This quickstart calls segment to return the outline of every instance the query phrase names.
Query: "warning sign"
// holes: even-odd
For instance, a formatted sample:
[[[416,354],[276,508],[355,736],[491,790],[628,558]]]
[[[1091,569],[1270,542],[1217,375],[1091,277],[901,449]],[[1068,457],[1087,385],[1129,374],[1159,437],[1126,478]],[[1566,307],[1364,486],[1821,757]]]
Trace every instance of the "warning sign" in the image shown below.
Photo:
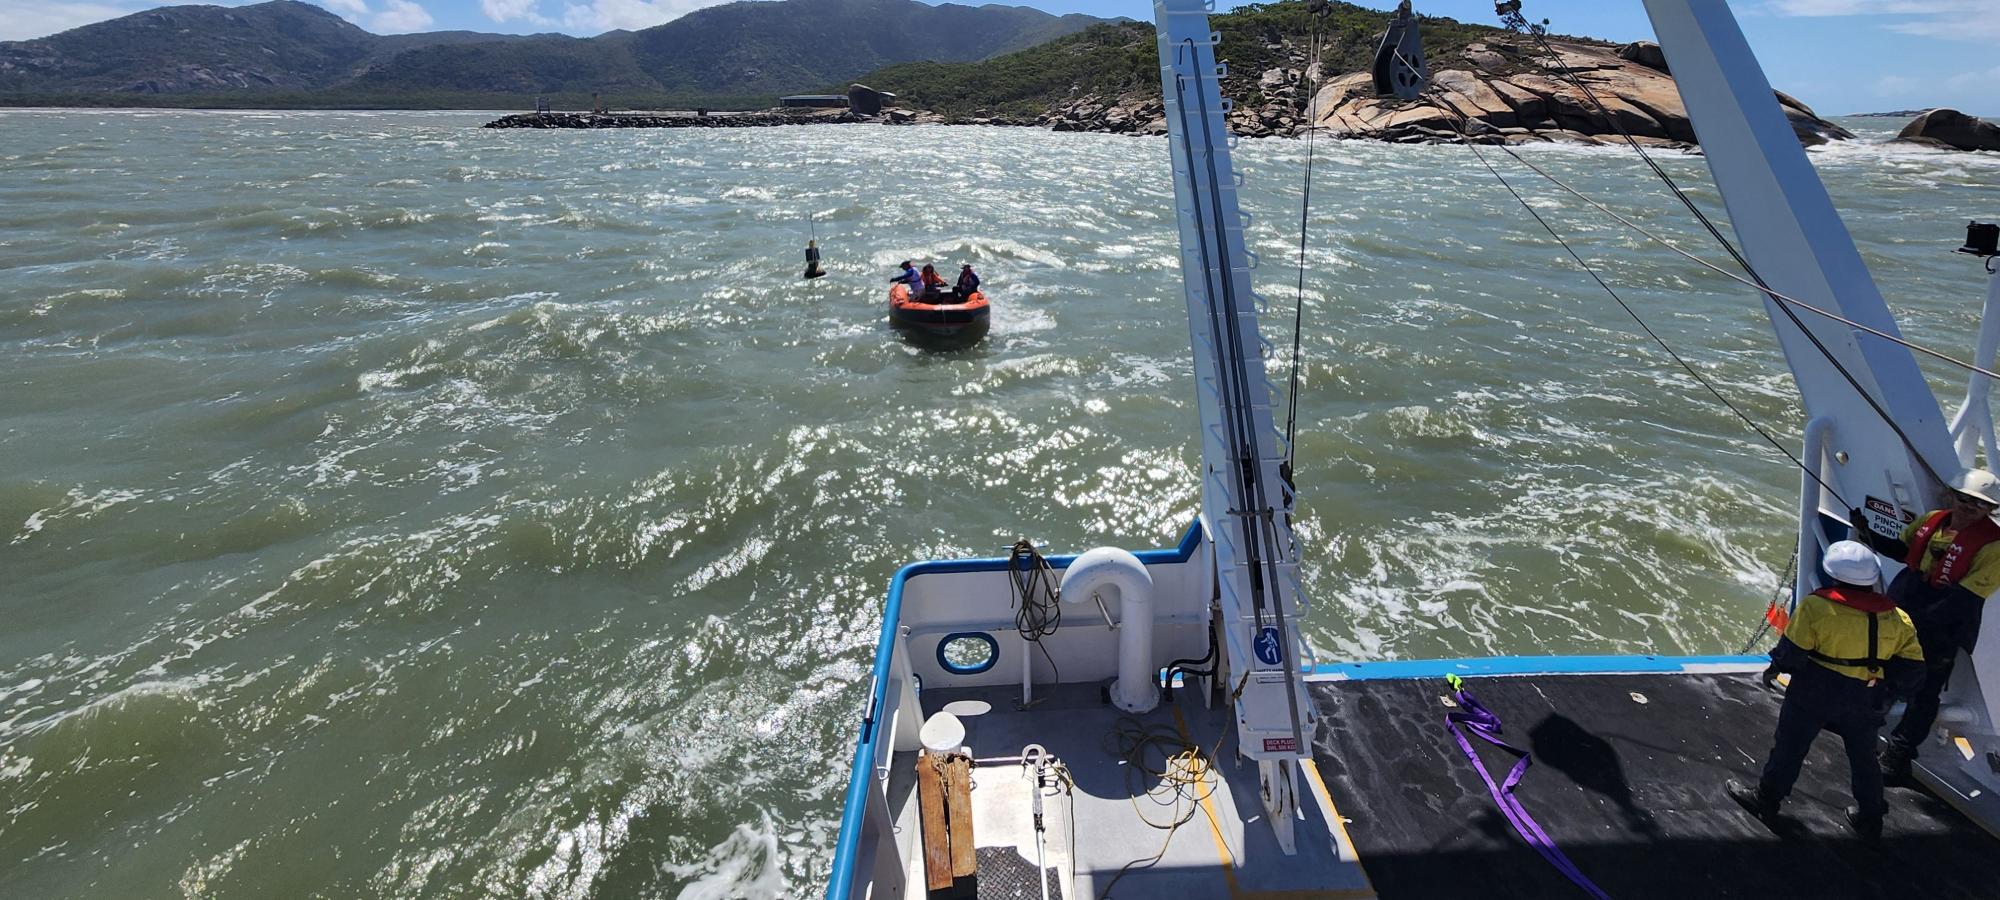
[[[1872,496],[1867,496],[1865,500],[1864,513],[1871,531],[1883,537],[1893,539],[1898,537],[1903,527],[1917,518],[1914,512],[1900,509],[1891,502]]]
[[[1263,740],[1264,752],[1297,752],[1299,748],[1297,738],[1267,738]]]

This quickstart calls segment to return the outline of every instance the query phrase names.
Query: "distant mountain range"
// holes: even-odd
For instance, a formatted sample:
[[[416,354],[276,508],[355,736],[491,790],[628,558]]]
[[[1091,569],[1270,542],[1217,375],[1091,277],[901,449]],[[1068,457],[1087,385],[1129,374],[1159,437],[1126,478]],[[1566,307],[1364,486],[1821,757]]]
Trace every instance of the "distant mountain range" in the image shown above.
[[[1059,17],[1026,7],[930,5],[909,0],[787,0],[733,3],[702,9],[660,26],[583,38],[552,34],[521,36],[458,31],[383,36],[372,34],[318,6],[287,0],[241,7],[165,6],[29,41],[0,42],[0,104],[319,107],[336,106],[476,107],[523,106],[542,96],[570,105],[587,104],[595,91],[617,105],[769,106],[777,94],[823,88],[888,65],[918,61],[969,62],[1028,48],[1108,20],[1075,14]]]

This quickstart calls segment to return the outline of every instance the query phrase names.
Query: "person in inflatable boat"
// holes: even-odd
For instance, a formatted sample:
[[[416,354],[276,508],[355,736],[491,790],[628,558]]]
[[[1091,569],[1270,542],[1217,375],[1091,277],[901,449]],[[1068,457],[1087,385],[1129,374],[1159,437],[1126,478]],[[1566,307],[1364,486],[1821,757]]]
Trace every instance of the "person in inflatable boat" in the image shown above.
[[[905,285],[911,299],[915,299],[921,294],[923,287],[923,279],[911,260],[905,260],[900,263],[900,273],[891,279],[891,284],[898,283]]]
[[[922,291],[926,297],[934,297],[943,292],[947,283],[937,272],[933,264],[927,264],[922,267],[921,273]]]

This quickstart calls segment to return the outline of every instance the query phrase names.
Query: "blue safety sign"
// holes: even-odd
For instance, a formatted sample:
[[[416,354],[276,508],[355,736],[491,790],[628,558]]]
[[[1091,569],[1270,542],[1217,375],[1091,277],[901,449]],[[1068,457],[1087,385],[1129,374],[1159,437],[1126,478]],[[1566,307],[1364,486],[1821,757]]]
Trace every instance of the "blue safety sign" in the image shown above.
[[[1253,652],[1259,662],[1265,665],[1278,665],[1282,663],[1282,649],[1278,629],[1270,624],[1260,628],[1253,641]]]

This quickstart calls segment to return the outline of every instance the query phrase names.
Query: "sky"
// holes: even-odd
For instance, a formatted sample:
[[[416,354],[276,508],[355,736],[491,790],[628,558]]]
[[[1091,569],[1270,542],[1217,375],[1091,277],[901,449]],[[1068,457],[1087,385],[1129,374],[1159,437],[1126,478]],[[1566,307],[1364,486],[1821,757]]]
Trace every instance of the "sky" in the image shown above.
[[[1973,114],[2000,118],[2000,0],[1734,0],[1731,5],[1773,84],[1828,115],[1949,105]],[[636,29],[660,24],[722,0],[311,0],[371,31],[385,33],[457,29],[508,33],[561,32],[585,37],[618,28]],[[0,40],[28,39],[165,4],[143,0],[0,0]],[[1640,0],[1525,0],[1524,11],[1533,19],[1549,18],[1552,31],[1623,41],[1652,38]],[[1013,0],[1051,12],[1151,19],[1151,4],[1143,0]],[[1415,0],[1416,11],[1476,23],[1495,23],[1490,0]],[[1391,8],[1390,0],[1359,0],[1366,6]],[[212,0],[223,5],[243,5],[242,0]],[[1219,9],[1237,5],[1231,0],[1218,0]]]

